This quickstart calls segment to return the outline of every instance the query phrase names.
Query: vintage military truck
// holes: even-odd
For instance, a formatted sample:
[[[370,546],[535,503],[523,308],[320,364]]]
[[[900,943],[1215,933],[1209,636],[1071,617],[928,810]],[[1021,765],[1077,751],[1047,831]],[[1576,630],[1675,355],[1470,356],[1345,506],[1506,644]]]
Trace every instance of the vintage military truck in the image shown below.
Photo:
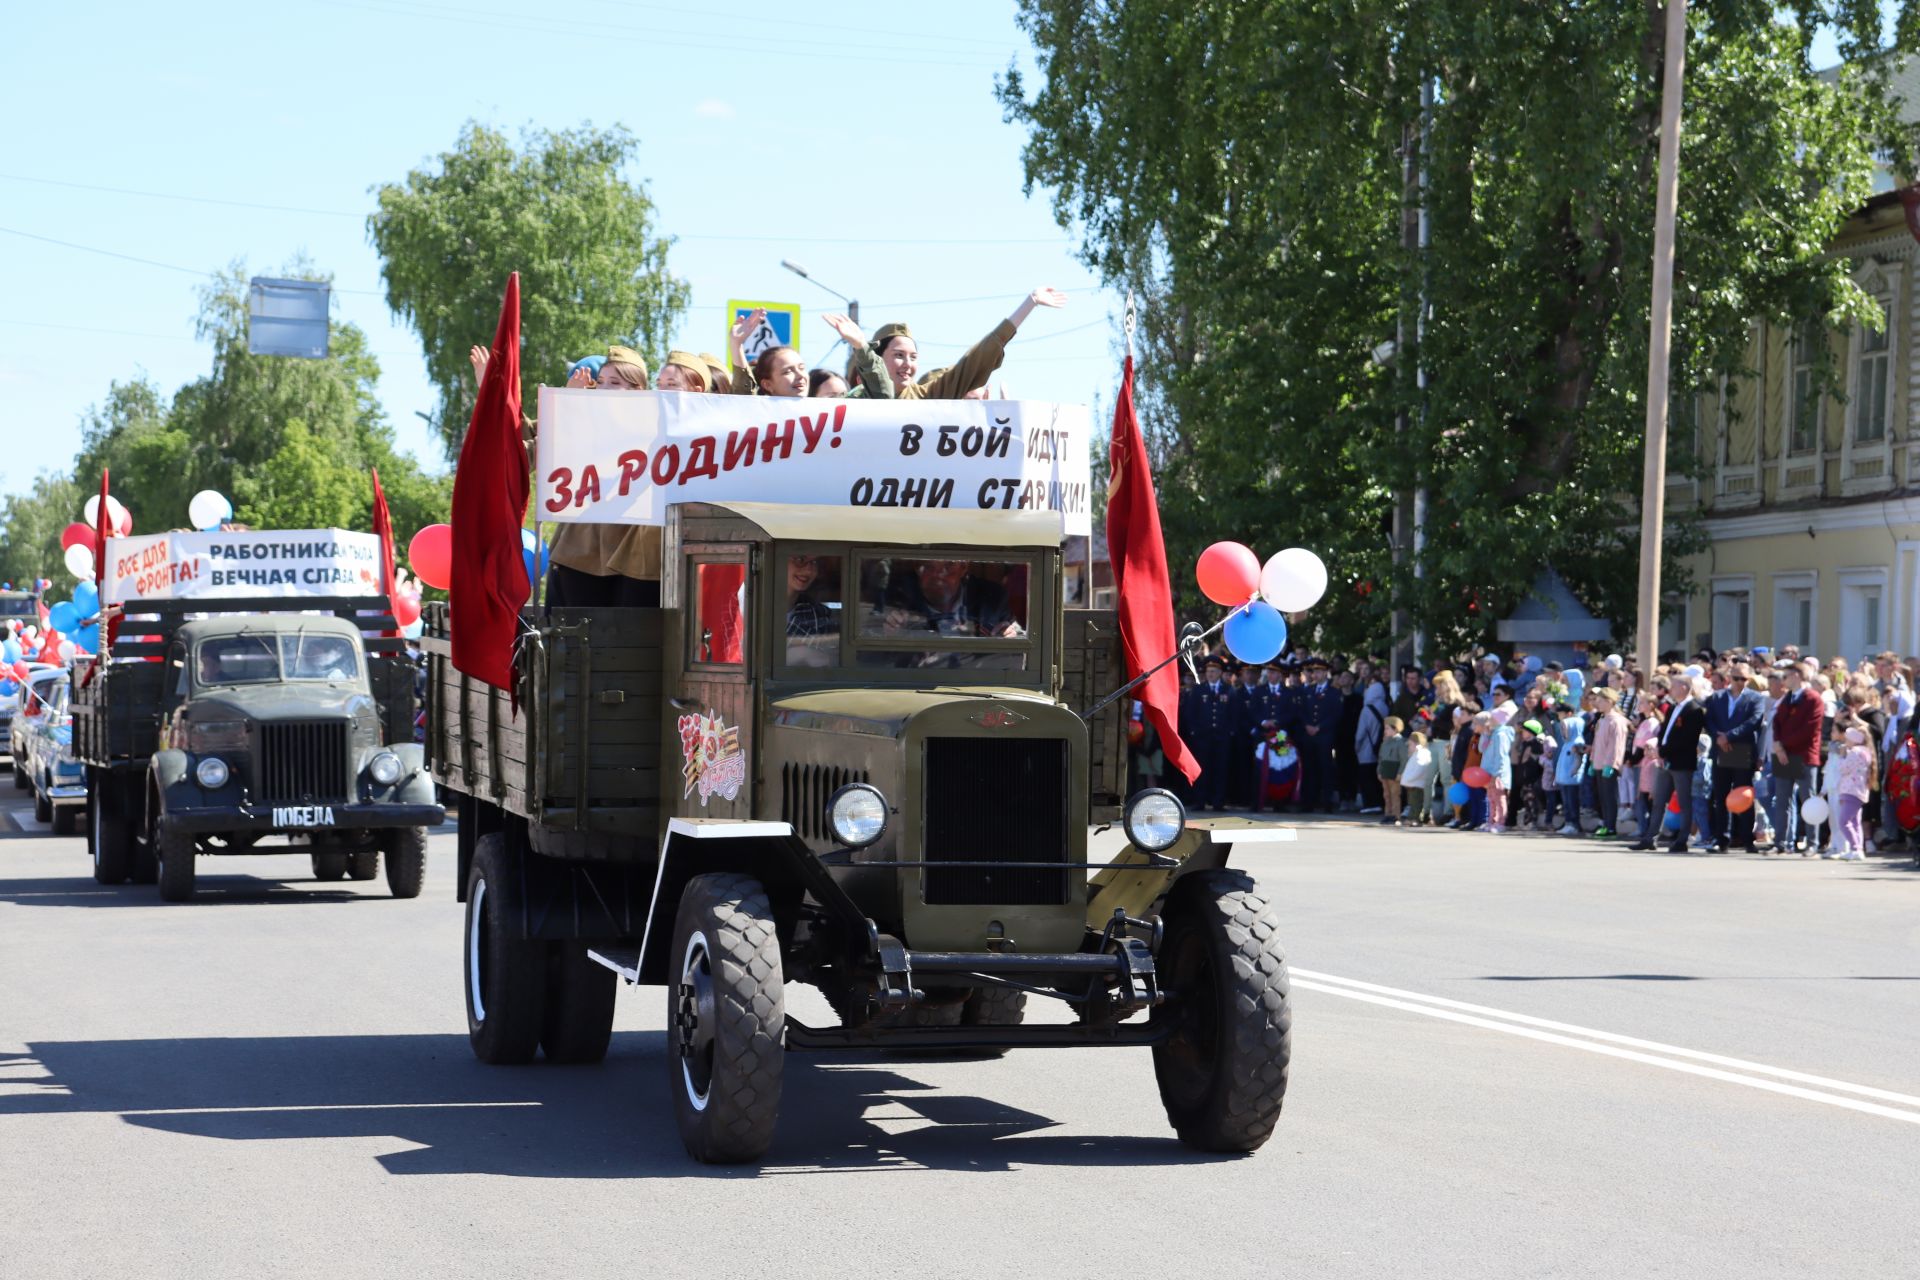
[[[414,680],[384,598],[355,597],[158,600],[139,604],[90,681],[79,663],[72,702],[75,753],[87,767],[89,848],[96,882],[158,883],[162,899],[183,902],[194,894],[196,854],[309,853],[316,878],[370,880],[384,855],[388,887],[395,898],[417,897],[424,877],[426,828],[444,819],[421,749],[413,740]],[[268,836],[289,837],[284,844],[260,845]]]
[[[436,779],[459,799],[459,891],[467,906],[463,962],[471,1048],[485,1062],[598,1061],[608,1050],[616,980],[666,987],[672,1104],[686,1149],[705,1162],[757,1160],[774,1137],[784,1050],[1000,1051],[1023,1046],[1151,1046],[1166,1109],[1179,1136],[1201,1149],[1247,1151],[1265,1142],[1281,1110],[1289,1055],[1288,985],[1276,919],[1246,876],[1225,866],[1232,843],[1274,831],[1190,822],[1172,794],[1146,791],[1125,806],[1129,845],[1113,862],[1089,863],[1089,819],[1116,816],[1125,779],[1120,702],[1087,722],[1077,712],[1120,683],[1112,613],[1061,609],[1060,520],[1050,513],[921,511],[736,503],[669,508],[661,609],[526,609],[512,694],[475,682],[452,667],[448,612],[428,610],[428,761]],[[785,1014],[787,982],[814,984],[838,1015],[839,1027],[808,1027]],[[1060,1000],[1072,1021],[1025,1023],[1030,996]]]

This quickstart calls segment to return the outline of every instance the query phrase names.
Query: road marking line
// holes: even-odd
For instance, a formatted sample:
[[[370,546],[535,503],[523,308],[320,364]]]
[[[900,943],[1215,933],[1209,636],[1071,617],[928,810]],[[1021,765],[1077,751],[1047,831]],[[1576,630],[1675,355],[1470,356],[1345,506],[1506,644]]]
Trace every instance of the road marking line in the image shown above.
[[[536,1100],[509,1101],[337,1104],[312,1104],[306,1105],[116,1109],[116,1114],[127,1116],[262,1114],[318,1112],[369,1111],[517,1107],[538,1107],[546,1104]]]
[[[1329,975],[1307,976],[1296,969],[1293,984],[1298,987],[1640,1063],[1920,1125],[1920,1110],[1906,1110],[1820,1090],[1598,1042],[1609,1041],[1654,1045],[1648,1042],[1453,1001],[1406,992],[1413,999],[1399,999],[1355,988],[1371,988],[1375,985],[1334,978],[1335,985],[1321,980]],[[1748,1063],[1756,1071],[1775,1076],[1825,1082],[1837,1090],[1896,1100],[1920,1108],[1920,1098]],[[1733,1063],[1743,1061],[1684,1049],[1672,1050],[1686,1057]],[[1588,1040],[1516,1024],[1520,1022],[1566,1027]],[[1442,1008],[1438,1004],[1480,1009],[1494,1016],[1483,1017]]]

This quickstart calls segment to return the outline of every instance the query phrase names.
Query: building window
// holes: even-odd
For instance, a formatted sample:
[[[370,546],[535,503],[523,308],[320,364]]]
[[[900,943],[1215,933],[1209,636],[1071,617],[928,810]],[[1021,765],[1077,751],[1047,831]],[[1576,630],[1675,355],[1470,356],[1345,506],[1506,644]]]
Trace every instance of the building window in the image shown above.
[[[1712,645],[1717,650],[1745,648],[1748,643],[1751,615],[1751,591],[1745,588],[1716,588],[1712,598]]]
[[[1841,582],[1839,656],[1853,662],[1886,646],[1884,614],[1885,576],[1880,571],[1865,570],[1843,573]]]
[[[1778,578],[1774,582],[1774,618],[1773,633],[1775,646],[1796,645],[1804,652],[1815,652],[1815,625],[1817,602],[1814,577],[1809,574]]]
[[[1691,647],[1687,631],[1687,619],[1688,603],[1685,598],[1669,596],[1664,598],[1658,636],[1658,654],[1684,653]]]
[[[1790,454],[1810,453],[1816,449],[1819,441],[1819,390],[1815,375],[1817,345],[1822,339],[1822,330],[1816,322],[1808,322],[1798,329],[1792,343],[1792,378],[1788,448]]]
[[[1854,439],[1856,443],[1876,443],[1884,439],[1887,431],[1891,364],[1892,324],[1890,304],[1883,301],[1879,303],[1883,325],[1879,332],[1863,327],[1859,329],[1854,412]]]
[[[1700,395],[1688,391],[1670,397],[1667,445],[1667,465],[1670,470],[1685,471],[1699,454],[1700,410]]]

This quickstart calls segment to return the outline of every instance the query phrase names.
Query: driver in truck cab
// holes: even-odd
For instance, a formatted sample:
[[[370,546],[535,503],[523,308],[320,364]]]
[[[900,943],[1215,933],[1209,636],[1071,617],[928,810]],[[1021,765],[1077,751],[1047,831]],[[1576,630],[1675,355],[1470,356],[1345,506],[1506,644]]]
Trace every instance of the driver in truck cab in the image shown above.
[[[888,590],[882,632],[888,636],[933,632],[946,636],[981,637],[1017,637],[1025,634],[1011,612],[1005,586],[973,573],[972,562],[961,560],[925,560],[914,562],[910,572],[897,572]]]
[[[357,669],[352,648],[348,641],[339,636],[302,637],[293,670],[289,674],[295,678],[335,681],[352,680]]]

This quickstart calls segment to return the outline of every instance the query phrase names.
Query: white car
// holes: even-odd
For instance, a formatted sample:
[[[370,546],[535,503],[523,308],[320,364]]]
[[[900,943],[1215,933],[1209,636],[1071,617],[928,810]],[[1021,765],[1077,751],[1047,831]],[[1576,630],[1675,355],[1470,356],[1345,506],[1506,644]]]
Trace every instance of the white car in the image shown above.
[[[32,783],[28,766],[28,732],[33,726],[35,718],[45,709],[45,696],[55,681],[65,677],[60,667],[47,664],[30,664],[27,678],[12,697],[12,705],[6,716],[7,747],[16,790],[27,790]]]
[[[74,757],[72,749],[72,728],[69,707],[69,681],[63,672],[43,689],[44,710],[31,720],[27,738],[28,771],[34,794],[34,815],[36,820],[50,823],[55,835],[73,835],[86,808],[88,797],[84,767]]]

